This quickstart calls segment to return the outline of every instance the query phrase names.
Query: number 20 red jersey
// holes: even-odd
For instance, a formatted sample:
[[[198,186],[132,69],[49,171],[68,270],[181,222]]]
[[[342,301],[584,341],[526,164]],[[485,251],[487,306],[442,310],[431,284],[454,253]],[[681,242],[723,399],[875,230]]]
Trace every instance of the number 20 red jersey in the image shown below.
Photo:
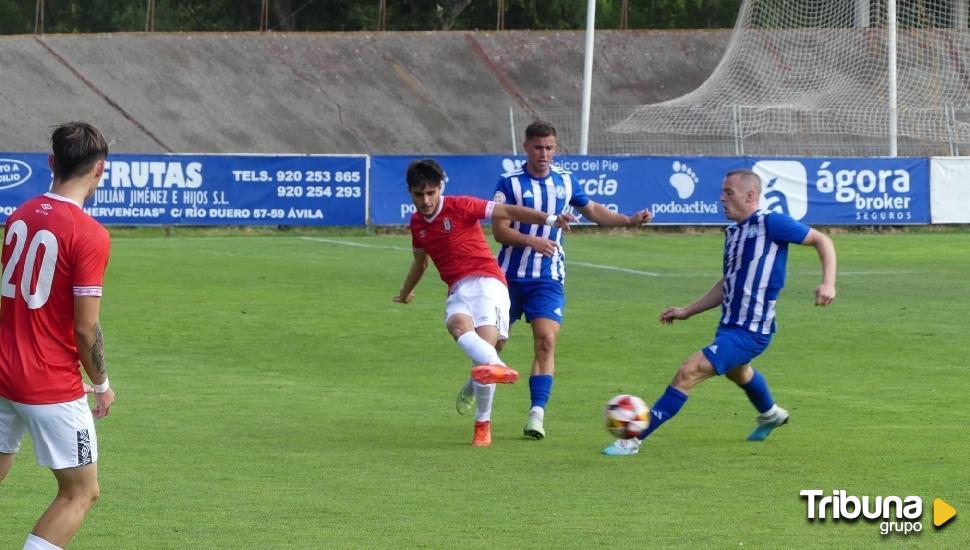
[[[82,210],[81,206],[66,198],[48,192],[27,201],[10,216],[6,223],[2,253],[2,273],[0,307],[0,395],[12,401],[28,404],[47,404],[73,401],[84,396],[74,329],[74,296],[101,296],[104,275],[109,256],[110,240],[107,230]]]

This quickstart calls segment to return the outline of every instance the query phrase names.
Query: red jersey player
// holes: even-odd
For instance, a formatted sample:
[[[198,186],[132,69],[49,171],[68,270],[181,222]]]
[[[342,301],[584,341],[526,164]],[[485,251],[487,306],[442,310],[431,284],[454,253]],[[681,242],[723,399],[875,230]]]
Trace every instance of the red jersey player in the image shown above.
[[[99,315],[103,280],[109,253],[109,236],[106,230],[82,210],[82,202],[93,195],[103,175],[109,146],[99,131],[88,123],[76,122],[55,127],[52,137],[53,154],[48,159],[54,177],[50,192],[26,201],[7,219],[2,254],[2,273],[0,307],[0,481],[9,472],[26,430],[31,436],[38,465],[50,467],[58,483],[58,493],[26,539],[25,550],[65,547],[98,497],[97,463],[98,449],[93,418],[106,416],[115,398],[107,377]],[[79,364],[84,368],[93,385],[97,408],[92,412],[88,407]]]
[[[399,293],[393,301],[406,304],[414,299],[413,291],[427,269],[429,257],[433,261],[442,279],[448,286],[445,319],[447,330],[477,366],[472,369],[472,378],[459,393],[457,408],[460,413],[467,414],[477,404],[475,430],[472,445],[485,448],[491,444],[490,423],[491,405],[496,383],[513,383],[519,375],[504,365],[494,348],[499,339],[508,339],[509,315],[509,298],[506,280],[489,247],[479,222],[494,217],[519,221],[526,223],[553,225],[565,229],[574,218],[571,214],[549,215],[527,207],[507,205],[466,196],[442,196],[444,172],[435,160],[426,159],[412,162],[408,167],[406,178],[410,194],[417,211],[410,220],[414,260]]]

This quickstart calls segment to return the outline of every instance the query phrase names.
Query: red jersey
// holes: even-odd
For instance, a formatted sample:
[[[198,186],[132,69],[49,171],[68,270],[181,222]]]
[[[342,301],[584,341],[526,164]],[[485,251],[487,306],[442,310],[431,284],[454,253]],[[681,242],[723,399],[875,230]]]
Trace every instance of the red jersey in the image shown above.
[[[442,196],[436,213],[429,220],[419,212],[413,214],[410,221],[413,248],[425,251],[433,261],[442,279],[449,286],[449,291],[456,282],[468,276],[486,276],[495,278],[507,285],[505,278],[486,240],[479,221],[491,217],[494,202],[467,196]]]
[[[79,205],[66,198],[48,193],[28,200],[7,219],[2,254],[2,297],[0,301],[0,395],[11,401],[28,404],[48,404],[72,401],[84,396],[74,325],[74,296],[101,296],[103,279],[109,255],[110,239],[107,230],[84,212]]]

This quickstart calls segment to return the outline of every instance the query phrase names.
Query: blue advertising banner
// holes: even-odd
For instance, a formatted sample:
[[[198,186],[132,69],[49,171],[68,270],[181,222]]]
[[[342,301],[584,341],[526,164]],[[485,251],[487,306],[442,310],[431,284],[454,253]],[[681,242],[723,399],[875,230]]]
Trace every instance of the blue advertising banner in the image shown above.
[[[85,209],[102,223],[140,225],[176,224],[193,225],[321,225],[346,226],[406,224],[414,211],[404,178],[408,162],[423,156],[336,156],[152,155],[114,154],[109,157],[103,181]],[[615,211],[628,214],[647,207],[654,213],[654,224],[685,225],[726,225],[719,199],[721,183],[726,172],[742,168],[755,170],[764,180],[762,207],[786,212],[804,223],[826,225],[930,224],[929,160],[925,158],[820,158],[559,156],[555,162],[573,173],[573,183],[591,198]],[[500,174],[521,167],[525,157],[489,155],[435,155],[447,173],[446,193],[491,198]],[[46,154],[0,153],[0,222],[26,199],[48,190],[51,178]]]
[[[728,170],[751,169],[761,176],[763,183],[762,207],[785,212],[804,223],[837,225],[924,224],[930,223],[929,200],[929,161],[925,158],[834,158],[678,157],[588,157],[559,156],[555,163],[573,173],[573,182],[591,198],[615,211],[629,214],[646,207],[654,213],[654,223],[676,225],[727,224],[719,199],[721,183]],[[406,224],[414,210],[407,192],[405,173],[408,163],[421,156],[373,156],[371,166],[372,222],[376,224]],[[500,174],[521,166],[525,157],[501,156],[434,156],[447,173],[446,194],[491,198]]]
[[[424,158],[434,158],[442,167],[446,174],[445,193],[449,195],[467,195],[491,199],[500,174],[504,172],[503,165],[511,169],[515,167],[514,161],[497,156],[475,155],[442,155],[430,157],[424,156],[371,156],[371,163],[371,215],[371,222],[378,225],[407,225],[411,216],[415,211],[406,183],[406,168],[411,161]]]
[[[789,213],[794,218],[808,224],[856,225],[877,225],[930,224],[930,203],[929,160],[925,158],[795,158],[749,159],[749,165],[763,180],[762,207]]]
[[[367,156],[321,156],[163,155],[111,154],[107,160],[104,177],[95,194],[85,205],[85,210],[103,224],[146,225],[171,224],[198,225],[312,225],[361,226],[367,222]],[[5,220],[16,207],[29,198],[49,190],[52,176],[47,164],[47,154],[28,154],[0,153],[0,221]]]
[[[690,164],[670,158],[652,157],[586,157],[558,156],[555,163],[573,173],[573,182],[589,197],[615,211],[629,214],[648,207],[655,215],[655,223],[725,224],[718,200],[721,180],[727,170],[747,167],[744,158],[712,158],[696,159]],[[405,181],[405,174],[408,163],[423,156],[373,156],[371,165],[372,197],[372,221],[376,224],[406,224],[414,210]],[[447,173],[446,193],[452,195],[469,195],[491,199],[501,174],[519,168],[526,161],[524,156],[446,156],[433,156]],[[393,181],[389,189],[387,180]]]

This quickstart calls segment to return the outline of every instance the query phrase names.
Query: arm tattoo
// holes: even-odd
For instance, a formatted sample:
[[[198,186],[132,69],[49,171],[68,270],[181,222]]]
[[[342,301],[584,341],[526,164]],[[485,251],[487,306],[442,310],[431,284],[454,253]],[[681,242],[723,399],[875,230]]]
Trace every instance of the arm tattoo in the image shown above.
[[[91,348],[91,354],[94,365],[98,372],[102,374],[106,374],[106,368],[104,358],[104,348],[103,335],[100,323],[95,323],[95,338]]]

